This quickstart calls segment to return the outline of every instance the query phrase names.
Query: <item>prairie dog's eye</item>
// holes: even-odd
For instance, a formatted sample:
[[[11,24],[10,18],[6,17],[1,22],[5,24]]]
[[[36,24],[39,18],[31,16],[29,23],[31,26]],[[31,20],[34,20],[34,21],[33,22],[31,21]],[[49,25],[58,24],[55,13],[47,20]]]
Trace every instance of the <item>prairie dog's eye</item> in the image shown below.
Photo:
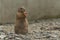
[[[18,12],[24,13],[25,11],[25,9],[24,8],[20,8],[19,7]]]

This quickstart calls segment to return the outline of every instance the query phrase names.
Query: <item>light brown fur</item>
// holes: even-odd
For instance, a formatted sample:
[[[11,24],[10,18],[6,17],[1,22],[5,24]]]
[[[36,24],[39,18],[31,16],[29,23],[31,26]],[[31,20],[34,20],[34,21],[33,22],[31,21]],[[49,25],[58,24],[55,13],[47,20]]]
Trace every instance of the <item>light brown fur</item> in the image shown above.
[[[26,11],[20,12],[21,10],[17,12],[16,17],[15,29],[15,33],[18,34],[26,34],[28,31],[28,22],[26,16],[25,17],[24,12]],[[24,10],[25,10],[25,9],[24,8]]]

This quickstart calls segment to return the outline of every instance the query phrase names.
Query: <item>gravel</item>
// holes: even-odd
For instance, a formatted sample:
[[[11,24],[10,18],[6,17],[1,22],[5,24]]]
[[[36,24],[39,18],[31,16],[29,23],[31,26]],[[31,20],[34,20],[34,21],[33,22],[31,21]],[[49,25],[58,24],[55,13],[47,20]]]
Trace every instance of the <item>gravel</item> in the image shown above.
[[[55,18],[53,19],[47,19],[39,20],[39,22],[31,24],[29,24],[28,31],[29,32],[25,35],[21,35],[23,34],[18,35],[14,33],[14,24],[10,24],[0,25],[0,40],[60,40],[60,18]]]

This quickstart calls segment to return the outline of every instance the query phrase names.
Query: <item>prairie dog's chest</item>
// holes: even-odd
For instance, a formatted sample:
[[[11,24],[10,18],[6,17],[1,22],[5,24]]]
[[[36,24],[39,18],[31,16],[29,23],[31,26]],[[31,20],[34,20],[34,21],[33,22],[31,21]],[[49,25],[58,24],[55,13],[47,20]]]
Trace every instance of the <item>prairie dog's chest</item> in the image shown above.
[[[23,13],[17,13],[16,16],[18,18],[24,18],[25,17]]]

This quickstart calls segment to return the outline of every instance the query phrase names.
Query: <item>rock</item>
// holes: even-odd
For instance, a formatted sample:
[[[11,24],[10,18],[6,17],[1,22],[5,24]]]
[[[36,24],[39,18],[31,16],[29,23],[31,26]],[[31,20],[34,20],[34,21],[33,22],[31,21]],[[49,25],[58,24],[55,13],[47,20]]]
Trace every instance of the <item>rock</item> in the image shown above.
[[[35,39],[40,39],[40,35],[42,35],[38,32],[36,33],[33,34],[33,35]]]
[[[29,32],[25,35],[20,34],[18,35],[14,33],[14,24],[9,25],[11,24],[1,25],[0,28],[0,40],[60,40],[60,18],[58,19],[51,19],[39,20],[41,21],[37,23],[29,24],[28,30]],[[6,31],[7,31],[7,32],[6,33]]]

